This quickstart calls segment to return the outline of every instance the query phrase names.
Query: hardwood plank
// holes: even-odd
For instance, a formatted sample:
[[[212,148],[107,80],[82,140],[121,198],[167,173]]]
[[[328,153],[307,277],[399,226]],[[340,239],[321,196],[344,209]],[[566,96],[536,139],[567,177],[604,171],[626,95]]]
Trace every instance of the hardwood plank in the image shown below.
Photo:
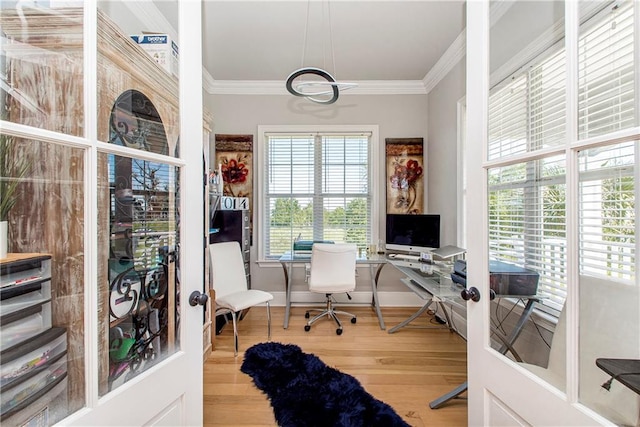
[[[427,406],[430,401],[448,392],[466,380],[466,343],[461,337],[444,328],[404,328],[393,334],[380,330],[375,312],[368,307],[350,307],[345,309],[359,316],[356,324],[344,323],[344,334],[336,336],[334,322],[322,320],[313,325],[311,331],[304,332],[304,307],[293,307],[288,330],[283,329],[284,307],[272,307],[272,341],[299,345],[305,352],[315,354],[328,365],[356,377],[370,394],[392,406],[405,421],[414,427],[429,426],[467,426],[467,398],[456,399],[434,411]],[[258,306],[250,310],[239,324],[239,355],[233,357],[233,332],[230,324],[217,336],[215,349],[204,364],[204,425],[212,427],[221,426],[276,426],[270,404],[265,395],[254,386],[250,377],[240,372],[244,351],[252,345],[266,341],[266,310]],[[382,308],[388,328],[402,321],[414,312],[416,308]],[[438,326],[430,316],[426,315],[413,323],[423,326]]]

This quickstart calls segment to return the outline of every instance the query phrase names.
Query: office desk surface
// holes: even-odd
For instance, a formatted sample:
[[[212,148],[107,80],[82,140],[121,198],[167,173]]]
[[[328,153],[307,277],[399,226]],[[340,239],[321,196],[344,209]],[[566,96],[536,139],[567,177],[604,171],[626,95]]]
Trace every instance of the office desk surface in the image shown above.
[[[465,287],[456,283],[451,278],[452,264],[448,263],[438,263],[430,264],[417,261],[394,260],[390,259],[386,261],[393,266],[425,291],[427,293],[421,293],[415,292],[423,299],[428,299],[435,297],[449,301],[462,306],[466,307],[460,293]]]

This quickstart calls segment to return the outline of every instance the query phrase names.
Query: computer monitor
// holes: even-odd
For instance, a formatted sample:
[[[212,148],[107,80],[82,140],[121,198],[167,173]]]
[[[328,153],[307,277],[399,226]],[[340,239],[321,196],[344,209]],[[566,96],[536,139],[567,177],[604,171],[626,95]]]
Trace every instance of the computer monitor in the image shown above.
[[[386,250],[391,251],[414,252],[414,253],[427,252],[440,247],[440,214],[387,214],[386,219]]]

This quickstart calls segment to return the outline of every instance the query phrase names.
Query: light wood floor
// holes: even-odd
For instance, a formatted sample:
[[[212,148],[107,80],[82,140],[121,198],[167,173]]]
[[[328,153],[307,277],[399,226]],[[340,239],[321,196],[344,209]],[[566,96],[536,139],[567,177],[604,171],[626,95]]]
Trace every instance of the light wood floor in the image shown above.
[[[357,324],[343,322],[344,332],[340,337],[335,334],[335,324],[325,318],[314,324],[309,332],[304,331],[304,307],[293,307],[289,327],[283,330],[284,307],[272,307],[272,341],[296,344],[305,352],[315,354],[328,365],[356,377],[369,393],[392,406],[401,417],[412,426],[467,426],[467,407],[466,394],[433,411],[427,404],[466,380],[466,344],[462,338],[446,329],[421,329],[405,327],[391,335],[380,329],[374,311],[367,307],[348,307],[358,317]],[[239,324],[239,355],[233,358],[233,332],[230,324],[215,339],[215,349],[204,364],[204,426],[276,426],[272,410],[266,396],[254,386],[250,377],[240,371],[244,352],[250,346],[267,340],[266,321],[266,308],[254,306]],[[386,308],[382,309],[387,329],[399,323],[413,313],[417,308]],[[412,324],[435,327],[432,316],[424,315]]]

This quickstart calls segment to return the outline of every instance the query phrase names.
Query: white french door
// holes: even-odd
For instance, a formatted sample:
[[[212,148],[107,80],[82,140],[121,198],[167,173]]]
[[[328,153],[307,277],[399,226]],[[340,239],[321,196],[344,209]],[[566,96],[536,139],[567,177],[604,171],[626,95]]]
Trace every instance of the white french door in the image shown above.
[[[613,20],[602,27],[606,37],[622,37],[614,31],[624,25],[619,13],[631,6],[632,2],[490,2],[499,7],[491,10],[488,1],[467,1],[467,120],[465,154],[467,181],[467,205],[466,226],[467,230],[482,230],[467,235],[469,285],[477,288],[482,296],[478,302],[467,302],[469,425],[553,425],[574,426],[622,424],[638,425],[638,396],[615,381],[608,392],[600,385],[610,376],[597,368],[594,359],[612,354],[630,359],[638,359],[638,281],[634,275],[634,256],[608,257],[606,262],[593,261],[605,250],[594,246],[599,234],[612,233],[601,248],[621,247],[616,253],[632,253],[637,244],[603,218],[611,196],[603,196],[605,187],[615,182],[618,205],[634,211],[637,150],[640,132],[638,125],[638,97],[637,44],[631,81],[635,78],[635,94],[631,88],[630,101],[619,102],[614,97],[623,98],[622,83],[616,87],[616,94],[600,91],[596,102],[589,104],[589,90],[608,87],[604,83],[618,84],[610,77],[589,86],[588,62],[598,55],[588,52],[587,20],[598,12],[611,14]],[[489,261],[491,255],[506,254],[517,260],[520,246],[525,256],[534,254],[544,260],[541,250],[526,246],[526,237],[537,232],[538,243],[552,234],[555,239],[563,237],[562,249],[553,256],[562,260],[562,279],[556,282],[557,288],[566,290],[566,301],[560,300],[566,329],[565,339],[557,326],[551,349],[548,372],[560,345],[561,370],[554,380],[503,355],[491,347]],[[490,88],[500,87],[494,76],[503,75],[499,80],[514,82],[522,75],[505,73],[511,58],[525,50],[525,45],[517,47],[510,53],[501,47],[501,41],[527,39],[540,51],[565,52],[563,77],[544,86],[548,68],[537,69],[539,103],[524,104],[522,128],[518,128],[515,113],[502,122],[500,130],[505,142],[500,153],[490,152],[490,106]],[[555,221],[538,213],[545,209],[533,204],[522,203],[521,216],[511,215],[502,223],[491,217],[492,196],[509,195],[511,204],[527,199],[527,193],[541,195],[553,185],[554,190],[562,189],[562,219],[554,224],[553,233],[546,234],[544,225]],[[588,330],[598,329],[591,323],[594,310],[621,287],[627,302],[607,308],[629,320],[631,337],[613,340],[617,326],[604,327],[594,341]],[[519,221],[526,223],[527,215],[537,218],[542,231],[526,230],[508,246],[495,244],[495,232],[503,227],[511,232]],[[606,118],[609,129],[586,130],[596,115],[588,115],[598,108],[614,104],[621,119]],[[536,135],[531,117],[542,118],[550,96],[557,96],[560,126],[540,120],[538,128],[546,131]],[[521,106],[516,99],[519,88],[513,86],[508,94],[511,104],[504,106],[505,118]],[[614,393],[622,393],[628,401],[618,412],[613,403],[601,404]],[[547,158],[553,161],[554,172],[535,182],[531,175],[545,170]],[[630,235],[636,235],[637,225],[620,217],[616,221],[630,229]],[[626,15],[635,17],[631,29],[637,35],[638,10]],[[618,105],[631,107],[630,121],[624,122],[624,111]],[[586,8],[599,3],[603,9],[586,15]],[[595,294],[603,297],[601,304],[587,305]],[[514,177],[518,173],[531,186],[520,185]],[[595,205],[603,212],[591,218],[589,212]],[[597,67],[598,74],[605,71],[606,65]],[[528,60],[532,60],[538,52],[531,51]],[[631,340],[631,348],[622,342]],[[613,49],[616,55],[624,49]],[[505,19],[500,26],[500,14]]]
[[[7,255],[1,260],[2,306],[2,425],[202,425],[202,297],[192,306],[190,296],[203,290],[203,132],[201,36],[201,1],[174,1],[179,20],[180,60],[181,79],[174,78],[137,47],[122,27],[156,7],[152,2],[1,2],[0,21],[2,28],[1,58],[0,189],[2,220],[10,223]],[[126,7],[142,7],[141,13],[131,13]]]
[[[110,186],[116,185],[111,204],[116,213],[110,216],[110,236],[119,235],[114,226],[126,221],[127,214],[118,213],[121,199],[117,185],[123,185],[134,193],[133,213],[129,222],[133,224],[134,248],[128,252],[112,242],[108,270],[146,268],[146,262],[156,262],[155,246],[164,246],[160,252],[166,258],[165,280],[175,287],[173,292],[164,291],[163,299],[169,299],[169,309],[163,308],[159,298],[149,297],[144,306],[140,304],[144,291],[138,290],[137,320],[151,323],[142,325],[134,322],[133,330],[146,328],[136,343],[149,341],[155,354],[148,356],[139,351],[140,361],[130,361],[131,351],[118,362],[113,349],[130,339],[131,332],[126,328],[128,316],[110,306],[109,339],[110,351],[107,389],[104,378],[104,358],[100,356],[104,338],[100,322],[93,325],[95,301],[88,301],[86,317],[90,320],[87,335],[86,406],[64,420],[65,425],[202,425],[202,342],[203,306],[190,303],[190,295],[203,290],[203,256],[191,256],[202,251],[202,152],[201,30],[201,1],[176,1],[179,16],[180,74],[189,78],[179,78],[178,127],[170,128],[165,122],[166,133],[178,138],[177,160],[146,153],[135,154],[97,149],[97,156],[91,152],[98,176],[98,188],[88,189],[96,192],[99,207],[105,191],[100,183],[101,172],[107,167]],[[117,106],[113,109],[110,143],[126,146],[136,136],[152,133],[154,128],[150,127],[136,134],[128,132],[135,115],[130,111],[119,111]],[[92,17],[95,12],[87,4],[85,11],[85,43],[95,43],[96,23]],[[111,280],[111,303],[131,299],[129,289],[116,294]],[[152,341],[150,335],[164,326],[169,331]],[[90,73],[85,87],[94,88],[97,83],[94,73]],[[169,223],[166,239],[157,229],[165,222]],[[167,120],[167,111],[160,108],[159,119]],[[92,260],[101,253],[99,237],[97,253],[87,257]],[[128,253],[134,261],[122,267]],[[88,120],[88,129],[102,126]],[[161,291],[147,285],[147,294]],[[161,148],[154,152],[166,155],[168,150]],[[136,103],[129,99],[124,103],[130,107]],[[155,315],[155,324],[145,310]],[[152,137],[151,144],[157,144],[158,137]],[[125,114],[126,118],[117,118],[115,114]],[[91,57],[84,64],[93,64]],[[99,89],[88,92],[101,94]],[[154,151],[148,144],[146,151]],[[102,261],[97,260],[99,271]],[[102,215],[98,212],[98,224]],[[154,195],[144,191],[150,189]]]

